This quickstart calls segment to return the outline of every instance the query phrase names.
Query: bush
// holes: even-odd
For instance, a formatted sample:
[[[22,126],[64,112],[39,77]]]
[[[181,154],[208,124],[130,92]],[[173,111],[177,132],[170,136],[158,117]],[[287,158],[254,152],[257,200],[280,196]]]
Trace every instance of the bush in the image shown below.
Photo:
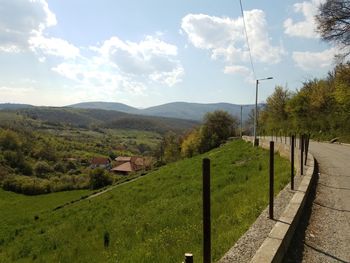
[[[29,176],[33,174],[33,169],[30,163],[25,161],[24,161],[22,165],[19,168],[20,172],[25,175]]]
[[[54,166],[54,168],[53,166],[54,171],[61,173],[64,173],[65,172],[65,168],[63,164],[61,162],[57,162]]]
[[[33,178],[25,176],[10,176],[12,177],[7,177],[3,182],[3,189],[6,190],[24,194],[29,195],[35,195],[48,193],[51,191],[49,181],[45,179]]]
[[[49,164],[44,161],[41,161],[37,162],[34,168],[35,173],[37,176],[42,178],[43,177],[47,177],[47,174],[52,171],[51,166],[50,168]]]
[[[90,185],[92,189],[96,189],[101,188],[105,186],[110,185],[113,183],[113,179],[104,169],[100,168],[96,168],[96,169],[90,171],[90,175],[89,173],[90,179]]]
[[[5,130],[7,131],[0,132],[0,148],[1,148],[5,150],[18,150],[20,147],[20,143],[19,136],[14,132],[9,130]]]

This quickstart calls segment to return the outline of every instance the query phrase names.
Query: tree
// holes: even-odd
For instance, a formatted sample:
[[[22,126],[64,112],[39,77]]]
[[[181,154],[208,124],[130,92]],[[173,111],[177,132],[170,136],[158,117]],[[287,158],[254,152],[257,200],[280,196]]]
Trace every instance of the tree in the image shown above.
[[[43,161],[39,161],[35,164],[34,168],[35,174],[39,177],[44,178],[42,177],[47,177],[47,174],[51,172],[52,170],[50,166],[47,162]]]
[[[201,130],[201,144],[200,151],[205,152],[216,147],[217,147],[231,136],[233,136],[235,130],[238,126],[238,119],[230,115],[227,111],[218,110],[216,111],[207,113],[204,117],[203,124]]]
[[[1,148],[4,150],[18,150],[20,147],[21,142],[17,133],[10,130],[6,130],[2,132],[0,132],[0,150]]]
[[[90,184],[92,189],[96,189],[101,188],[105,186],[110,185],[113,183],[113,179],[104,169],[100,168],[96,168],[96,169],[91,170],[89,174],[90,178]]]
[[[286,89],[281,86],[276,86],[273,94],[267,98],[266,105],[265,109],[261,113],[259,117],[259,128],[265,130],[288,130],[288,114],[286,106],[291,97],[291,93]]]
[[[167,163],[177,161],[180,157],[180,142],[178,137],[175,133],[171,132],[168,132],[165,136],[163,140],[164,154],[164,161]]]
[[[323,39],[328,42],[331,42],[342,47],[343,49],[343,54],[339,55],[343,59],[350,54],[350,48],[349,50],[350,40],[350,0],[328,0],[323,4],[319,8],[319,13],[316,17],[317,24],[317,29]]]
[[[192,130],[184,139],[181,145],[181,155],[184,157],[192,157],[198,154],[199,154],[200,147],[201,143],[201,136],[200,129],[197,128],[197,129]]]

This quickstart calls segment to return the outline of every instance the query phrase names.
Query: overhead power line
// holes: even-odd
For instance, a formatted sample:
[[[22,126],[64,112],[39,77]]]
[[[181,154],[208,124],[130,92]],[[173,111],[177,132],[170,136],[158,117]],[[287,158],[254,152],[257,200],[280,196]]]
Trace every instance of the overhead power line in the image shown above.
[[[257,80],[256,76],[253,62],[251,49],[250,47],[249,40],[246,27],[245,19],[242,5],[242,1],[240,0],[239,0],[240,4],[241,12],[243,21],[245,36],[246,36],[246,40],[249,53],[250,61],[253,74],[255,80],[256,78]]]

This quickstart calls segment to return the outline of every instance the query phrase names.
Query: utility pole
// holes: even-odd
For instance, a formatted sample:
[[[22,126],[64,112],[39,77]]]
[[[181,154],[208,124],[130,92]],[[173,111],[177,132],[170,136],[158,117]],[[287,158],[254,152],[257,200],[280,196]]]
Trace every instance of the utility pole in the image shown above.
[[[241,105],[240,110],[240,136],[242,139],[242,128],[243,130],[242,125],[243,125],[242,122],[242,115],[243,105]]]

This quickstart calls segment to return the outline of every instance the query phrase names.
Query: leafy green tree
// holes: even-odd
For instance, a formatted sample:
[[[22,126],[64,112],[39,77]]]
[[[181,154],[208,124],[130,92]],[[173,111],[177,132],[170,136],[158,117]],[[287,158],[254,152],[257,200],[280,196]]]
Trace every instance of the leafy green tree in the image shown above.
[[[163,140],[164,154],[164,161],[167,163],[177,161],[180,157],[180,142],[179,138],[176,134],[172,132],[168,132],[165,136]]]
[[[5,130],[5,131],[0,132],[0,148],[2,148],[4,150],[17,150],[20,148],[21,142],[17,133],[13,131],[9,130]]]
[[[56,151],[53,145],[51,144],[46,144],[47,143],[40,145],[40,146],[34,154],[35,157],[42,160],[52,161],[56,161],[57,160],[57,156]]]
[[[198,154],[199,154],[200,150],[201,142],[201,136],[200,129],[198,128],[193,130],[183,139],[181,146],[181,155],[184,157],[192,157]]]
[[[266,105],[264,109],[261,112],[259,116],[259,124],[258,126],[260,131],[263,130],[270,130],[268,131],[277,130],[287,130],[289,125],[288,119],[287,104],[291,97],[291,93],[286,89],[281,86],[276,86],[273,94],[267,98]]]
[[[47,176],[52,170],[50,166],[47,162],[43,161],[39,161],[35,164],[34,169],[35,173],[37,177],[43,178],[47,177]]]
[[[65,171],[65,167],[62,162],[57,162],[54,166],[54,168],[53,166],[54,171],[61,173],[64,173]]]
[[[98,189],[108,185],[110,185],[113,183],[113,179],[104,169],[100,168],[96,168],[96,169],[91,170],[89,174],[90,178],[90,185],[92,189]]]
[[[217,147],[231,136],[233,136],[235,130],[238,126],[238,121],[236,117],[231,116],[228,112],[220,110],[215,111],[207,113],[204,117],[202,126],[201,131],[201,144],[200,151],[205,152],[216,147]]]

